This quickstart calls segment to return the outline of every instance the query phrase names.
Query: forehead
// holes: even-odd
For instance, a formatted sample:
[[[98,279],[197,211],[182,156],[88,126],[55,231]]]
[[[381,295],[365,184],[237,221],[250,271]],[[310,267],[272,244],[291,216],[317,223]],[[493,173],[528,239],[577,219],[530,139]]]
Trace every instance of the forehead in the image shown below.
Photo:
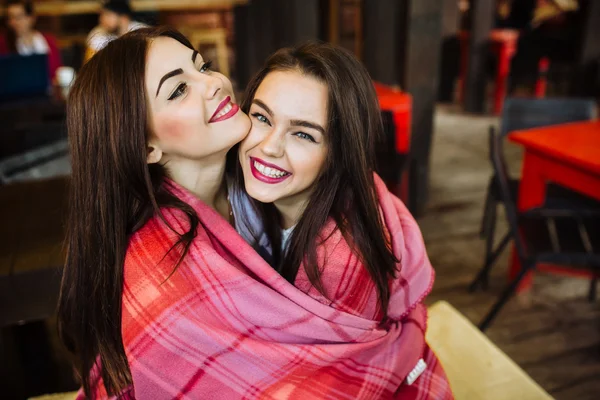
[[[306,119],[310,116],[316,122],[325,123],[327,112],[328,90],[326,84],[311,76],[305,75],[298,71],[276,71],[268,74],[259,86],[255,95],[255,98],[265,102],[270,109],[275,113],[277,117],[285,117],[297,119]]]
[[[159,81],[163,75],[175,69],[181,68],[184,69],[191,60],[193,50],[187,47],[176,40],[168,37],[159,37],[150,41],[146,61],[146,75],[149,81],[157,81],[153,84],[157,86]],[[199,54],[196,59],[201,59]]]
[[[117,13],[111,10],[104,8],[101,11],[101,13],[105,16],[112,16],[117,17],[118,15]]]
[[[13,16],[25,14],[25,10],[23,6],[20,4],[13,4],[8,6],[7,11],[8,14]]]

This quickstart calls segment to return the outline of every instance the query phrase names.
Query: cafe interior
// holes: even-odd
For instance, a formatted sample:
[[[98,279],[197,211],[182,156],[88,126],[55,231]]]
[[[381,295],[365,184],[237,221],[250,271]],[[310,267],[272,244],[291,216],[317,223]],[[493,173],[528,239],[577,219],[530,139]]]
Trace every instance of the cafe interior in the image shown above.
[[[147,25],[168,25],[179,29],[218,70],[231,79],[239,96],[267,57],[277,49],[311,40],[327,41],[351,51],[367,68],[377,91],[386,138],[377,145],[377,171],[389,189],[405,203],[419,224],[436,278],[431,294],[426,299],[429,315],[426,339],[444,367],[456,399],[597,399],[600,392],[600,300],[597,292],[600,273],[600,123],[597,118],[600,95],[600,0],[131,0],[132,19]],[[79,387],[69,355],[58,338],[56,310],[65,255],[64,239],[71,168],[66,120],[70,86],[89,56],[89,32],[97,26],[104,2],[89,0],[33,0],[34,29],[53,39],[46,55],[26,55],[0,50],[0,399],[48,398],[73,400]],[[0,12],[0,36],[9,32],[9,6],[3,3]],[[54,76],[49,77],[46,70],[58,59]]]

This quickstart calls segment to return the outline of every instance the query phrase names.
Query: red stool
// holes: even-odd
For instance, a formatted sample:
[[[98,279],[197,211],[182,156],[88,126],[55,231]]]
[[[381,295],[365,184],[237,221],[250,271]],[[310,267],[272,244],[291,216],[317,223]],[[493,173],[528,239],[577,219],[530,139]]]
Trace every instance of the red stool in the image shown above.
[[[390,112],[392,115],[393,123],[395,127],[395,154],[408,158],[410,151],[411,121],[412,105],[412,97],[407,93],[379,83],[374,82],[375,89],[378,97],[381,110]],[[386,182],[390,188],[390,190],[407,203],[409,194],[408,188],[409,168],[405,167],[400,182]]]

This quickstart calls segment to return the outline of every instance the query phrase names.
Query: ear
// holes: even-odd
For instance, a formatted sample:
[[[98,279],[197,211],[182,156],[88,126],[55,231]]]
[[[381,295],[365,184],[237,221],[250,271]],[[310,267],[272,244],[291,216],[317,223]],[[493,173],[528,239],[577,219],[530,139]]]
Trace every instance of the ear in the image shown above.
[[[155,146],[151,144],[149,144],[147,148],[147,163],[150,164],[154,164],[159,162],[162,158],[163,153],[162,152],[158,146]]]

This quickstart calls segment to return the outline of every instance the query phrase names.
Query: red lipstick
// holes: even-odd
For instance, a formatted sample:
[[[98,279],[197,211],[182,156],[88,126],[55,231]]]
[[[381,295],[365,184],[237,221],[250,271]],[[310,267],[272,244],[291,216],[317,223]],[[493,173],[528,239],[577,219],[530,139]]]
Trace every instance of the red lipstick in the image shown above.
[[[250,157],[250,163],[251,171],[254,177],[258,180],[265,183],[270,184],[276,184],[281,182],[289,178],[292,174],[273,164],[264,161],[258,158]],[[274,177],[268,176],[259,171],[255,165],[255,163],[261,164],[265,167],[267,167],[281,171],[285,173],[282,177]]]

